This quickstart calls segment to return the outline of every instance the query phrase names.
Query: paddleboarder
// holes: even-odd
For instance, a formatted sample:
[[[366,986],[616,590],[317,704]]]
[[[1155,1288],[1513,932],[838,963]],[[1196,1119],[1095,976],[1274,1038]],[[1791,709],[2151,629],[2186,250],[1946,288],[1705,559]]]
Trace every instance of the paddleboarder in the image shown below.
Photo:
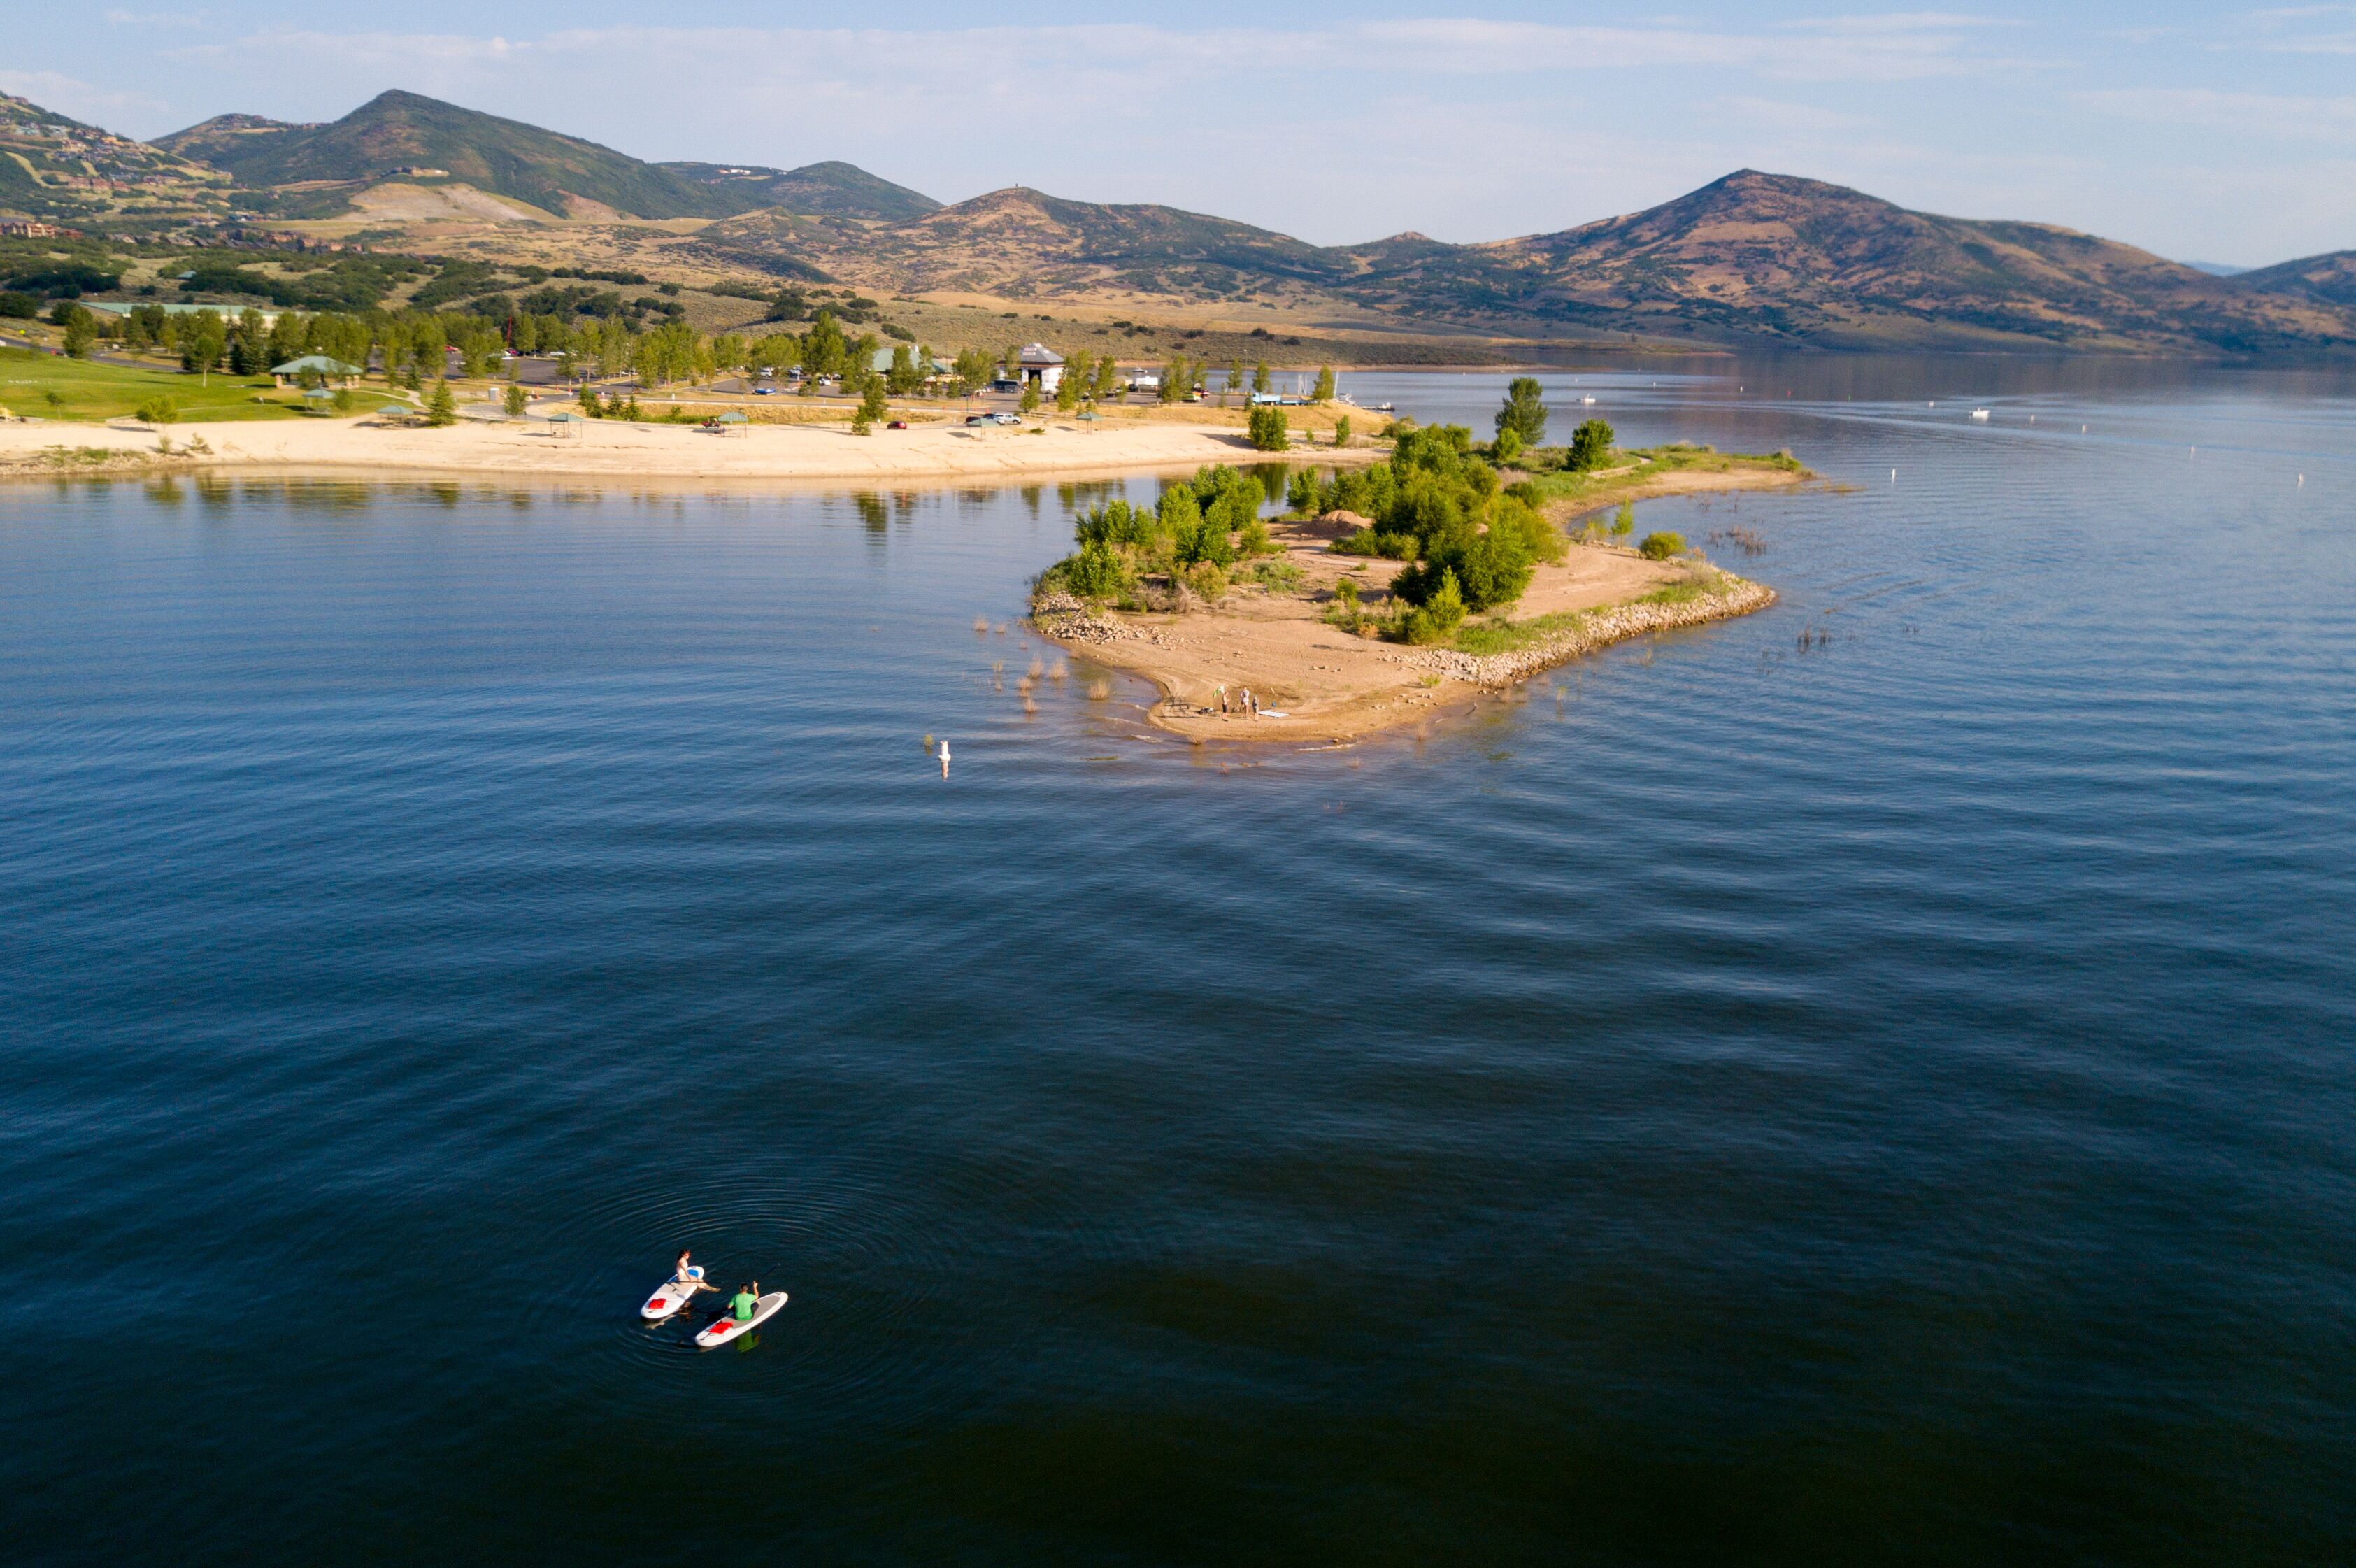
[[[704,1272],[701,1267],[691,1265],[691,1252],[683,1249],[678,1258],[672,1283],[689,1287],[691,1292],[698,1290],[715,1290],[718,1288],[704,1282]]]
[[[734,1317],[739,1321],[748,1320],[754,1316],[759,1303],[759,1288],[756,1281],[740,1286],[739,1292],[732,1298],[731,1306]]]

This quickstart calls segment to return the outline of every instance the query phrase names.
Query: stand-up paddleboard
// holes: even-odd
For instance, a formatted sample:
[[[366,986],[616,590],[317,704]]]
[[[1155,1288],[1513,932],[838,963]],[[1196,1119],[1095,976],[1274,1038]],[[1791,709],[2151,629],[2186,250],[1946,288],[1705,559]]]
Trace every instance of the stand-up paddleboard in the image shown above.
[[[666,1282],[641,1308],[641,1317],[649,1322],[665,1321],[684,1308],[703,1279],[703,1272],[699,1266],[690,1269],[691,1282],[683,1283],[676,1280]]]
[[[749,1319],[738,1320],[732,1316],[723,1317],[698,1333],[695,1342],[699,1347],[711,1348],[728,1343],[764,1323],[787,1302],[787,1292],[777,1291],[763,1294],[758,1298],[754,1315]]]

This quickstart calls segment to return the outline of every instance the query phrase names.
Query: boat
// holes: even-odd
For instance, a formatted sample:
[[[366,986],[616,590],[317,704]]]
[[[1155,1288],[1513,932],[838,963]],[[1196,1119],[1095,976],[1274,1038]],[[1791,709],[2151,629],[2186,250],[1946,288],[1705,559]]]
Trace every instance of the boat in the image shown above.
[[[758,1298],[754,1315],[745,1320],[724,1316],[696,1334],[695,1342],[700,1348],[712,1348],[731,1342],[761,1325],[787,1304],[788,1293],[778,1291],[765,1294]]]
[[[641,1317],[649,1322],[667,1321],[684,1308],[703,1280],[703,1270],[698,1266],[690,1269],[691,1280],[685,1283],[675,1279],[665,1282],[641,1307]]]
[[[1376,405],[1375,411],[1387,413],[1395,412],[1395,404],[1390,402],[1384,402]]]
[[[1990,418],[1990,411],[1986,408],[1976,408],[1972,411],[1970,417],[1974,422],[1987,422]]]

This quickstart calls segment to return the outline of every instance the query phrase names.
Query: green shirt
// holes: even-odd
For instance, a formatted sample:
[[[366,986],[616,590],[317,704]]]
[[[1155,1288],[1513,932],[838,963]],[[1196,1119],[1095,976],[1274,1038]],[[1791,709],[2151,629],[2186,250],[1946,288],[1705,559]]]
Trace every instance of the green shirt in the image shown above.
[[[731,1299],[734,1316],[738,1320],[747,1320],[753,1316],[757,1306],[758,1298],[748,1292],[740,1292]]]

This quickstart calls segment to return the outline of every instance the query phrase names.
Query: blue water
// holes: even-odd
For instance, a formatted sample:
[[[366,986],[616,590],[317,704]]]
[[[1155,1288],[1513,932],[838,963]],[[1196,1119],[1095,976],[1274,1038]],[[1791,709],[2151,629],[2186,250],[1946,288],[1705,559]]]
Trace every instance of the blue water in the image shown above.
[[[1064,549],[1069,493],[773,494],[262,483],[16,487],[0,500],[0,1518],[19,1555],[215,1562],[582,1561],[725,1551],[802,1562],[2342,1562],[2356,1538],[2356,381],[2344,375],[2002,360],[1657,363],[1548,376],[1558,435],[1596,413],[1622,436],[1793,450],[1840,487],[1639,509],[1783,593],[1769,614],[1616,649],[1413,732],[1340,751],[1188,748],[1141,725],[1142,686],[1058,660],[1019,629],[1024,579]],[[706,1354],[634,1314],[679,1247],[793,1300],[746,1348]],[[1501,377],[1345,377],[1360,401],[1486,424]]]

